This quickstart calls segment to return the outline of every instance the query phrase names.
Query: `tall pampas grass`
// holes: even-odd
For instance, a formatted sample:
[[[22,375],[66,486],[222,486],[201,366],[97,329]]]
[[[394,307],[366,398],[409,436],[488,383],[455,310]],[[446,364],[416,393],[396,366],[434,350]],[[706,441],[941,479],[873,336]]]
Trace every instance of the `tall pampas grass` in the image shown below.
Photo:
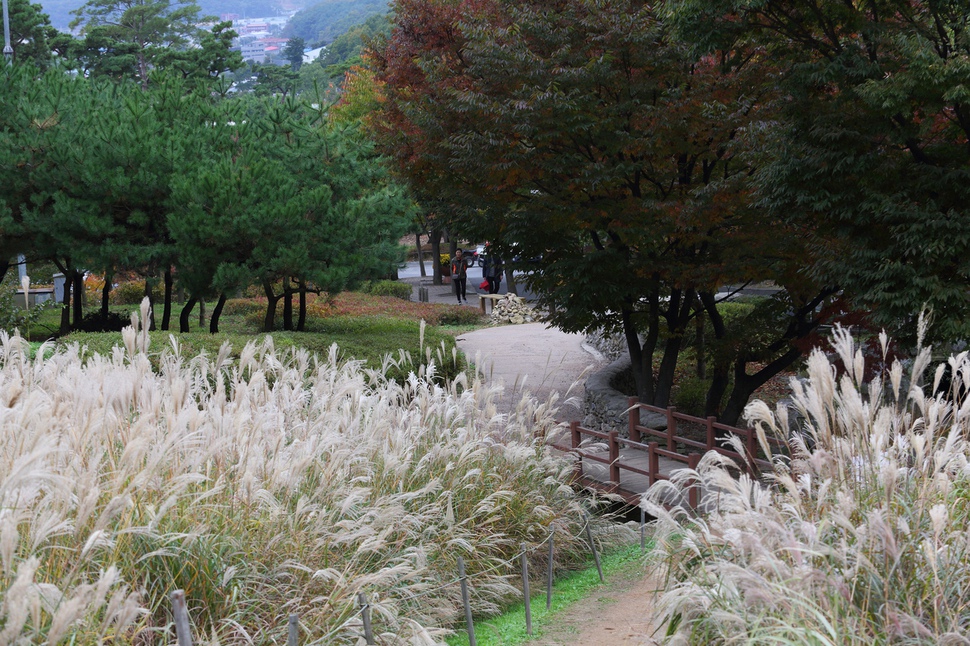
[[[887,337],[881,335],[882,367],[867,381],[865,356],[846,330],[836,329],[832,345],[844,370],[838,372],[823,352],[814,351],[808,361],[808,382],[793,382],[793,411],[781,406],[774,411],[760,401],[750,404],[745,415],[756,425],[763,449],[768,452],[767,434],[787,439],[790,456],[775,456],[773,470],[760,480],[732,477],[731,465],[715,454],[705,455],[696,471],[681,473],[681,485],[701,484],[704,512],[696,516],[682,509],[665,509],[659,502],[670,499],[669,485],[658,485],[645,495],[642,505],[657,518],[658,545],[668,577],[660,608],[669,626],[669,644],[970,644],[970,476],[968,434],[970,362],[964,351],[932,370],[930,348],[921,348],[908,368],[898,361],[886,364]]]
[[[564,563],[581,558],[581,500],[564,484],[570,465],[549,456],[540,439],[554,423],[551,407],[528,402],[511,417],[495,412],[496,390],[468,374],[447,383],[435,378],[433,360],[399,384],[353,362],[339,363],[337,347],[321,358],[301,350],[277,351],[270,337],[247,345],[235,361],[226,346],[215,356],[184,357],[176,341],[150,356],[145,307],[110,356],[90,355],[78,345],[31,354],[24,339],[0,332],[0,644],[47,642],[154,644],[170,643],[168,594],[183,589],[201,643],[238,644],[283,643],[288,614],[299,613],[306,642],[357,643],[356,593],[366,592],[382,643],[435,643],[460,619],[460,595],[453,583],[458,555],[467,563],[476,611],[492,611],[516,592],[508,560],[522,543],[537,544],[553,532]],[[404,355],[387,361],[401,366]]]

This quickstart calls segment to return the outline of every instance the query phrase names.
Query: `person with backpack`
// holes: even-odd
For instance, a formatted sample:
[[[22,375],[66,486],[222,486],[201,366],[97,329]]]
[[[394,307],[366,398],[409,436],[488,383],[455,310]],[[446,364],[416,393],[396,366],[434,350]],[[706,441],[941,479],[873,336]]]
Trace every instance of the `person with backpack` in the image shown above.
[[[466,292],[467,280],[467,272],[468,266],[467,261],[463,256],[463,250],[459,247],[452,262],[451,269],[452,278],[459,304],[463,301],[467,304]]]

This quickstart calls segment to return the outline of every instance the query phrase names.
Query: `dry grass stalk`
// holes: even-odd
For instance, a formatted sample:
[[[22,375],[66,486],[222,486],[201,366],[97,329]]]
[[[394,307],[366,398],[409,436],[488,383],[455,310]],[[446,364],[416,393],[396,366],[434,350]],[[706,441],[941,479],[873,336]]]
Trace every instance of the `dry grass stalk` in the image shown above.
[[[323,358],[298,350],[277,353],[271,338],[247,345],[235,363],[225,348],[215,357],[184,357],[176,343],[149,361],[149,335],[136,321],[110,356],[88,356],[80,346],[32,355],[21,337],[0,336],[0,645],[72,638],[75,643],[167,643],[167,596],[172,589],[184,589],[202,644],[282,643],[289,613],[299,613],[309,641],[332,633],[327,643],[356,643],[358,626],[352,621],[357,591],[366,590],[383,643],[434,643],[458,617],[458,588],[439,586],[453,579],[458,554],[469,564],[477,611],[492,609],[514,592],[513,570],[501,567],[482,575],[517,552],[520,543],[538,543],[555,529],[561,556],[567,561],[582,553],[579,499],[562,482],[569,465],[550,457],[539,439],[553,423],[551,407],[525,401],[512,417],[496,414],[496,391],[469,374],[447,384],[435,383],[433,362],[400,385],[353,363],[338,365],[336,348]],[[408,358],[387,358],[388,366]]]
[[[684,487],[694,476],[703,484],[704,502],[711,512],[695,517],[680,509],[666,510],[659,504],[665,484],[647,493],[642,504],[657,518],[657,534],[669,579],[661,607],[670,627],[669,644],[969,644],[970,614],[970,446],[967,441],[970,406],[970,362],[965,352],[948,359],[952,387],[941,390],[945,370],[940,368],[924,383],[931,359],[929,348],[922,348],[908,370],[897,361],[866,382],[863,353],[846,330],[836,330],[833,346],[846,370],[840,375],[822,352],[814,352],[808,362],[808,383],[793,383],[796,421],[783,406],[772,412],[763,402],[752,402],[745,414],[756,425],[764,447],[767,433],[788,439],[792,459],[777,455],[773,471],[762,481],[732,478],[723,459],[709,453],[695,472],[681,474]],[[882,336],[883,364],[888,340]]]

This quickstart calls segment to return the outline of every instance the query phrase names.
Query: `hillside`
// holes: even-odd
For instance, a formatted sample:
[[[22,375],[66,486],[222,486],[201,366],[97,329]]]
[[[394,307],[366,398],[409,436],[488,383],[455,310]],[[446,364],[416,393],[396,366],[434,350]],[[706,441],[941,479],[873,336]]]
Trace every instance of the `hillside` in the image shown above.
[[[225,13],[234,13],[244,17],[260,17],[277,15],[280,11],[280,0],[197,0],[202,10],[203,15],[213,15],[218,16]],[[66,30],[73,17],[70,12],[85,4],[83,0],[39,0],[41,5],[46,13],[50,16],[52,24],[59,29]]]
[[[336,37],[356,25],[361,24],[371,16],[385,14],[388,10],[388,0],[325,0],[299,12],[290,20],[284,32],[287,36],[303,38],[309,46],[327,45]]]

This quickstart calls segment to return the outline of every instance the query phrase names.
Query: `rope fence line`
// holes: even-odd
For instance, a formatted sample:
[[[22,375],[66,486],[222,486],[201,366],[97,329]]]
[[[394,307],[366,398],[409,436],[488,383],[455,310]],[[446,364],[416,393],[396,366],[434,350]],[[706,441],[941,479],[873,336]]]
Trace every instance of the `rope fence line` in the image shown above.
[[[521,543],[519,552],[514,555],[487,568],[472,574],[466,574],[464,561],[461,556],[457,557],[458,577],[424,591],[400,597],[390,597],[399,602],[410,602],[460,584],[470,646],[476,646],[472,617],[468,579],[482,576],[503,568],[515,570],[515,562],[519,561],[525,598],[526,630],[528,635],[532,635],[531,601],[529,593],[528,555],[542,548],[547,548],[547,589],[546,610],[551,608],[552,595],[555,534],[564,532],[553,529],[544,540],[531,546]],[[356,598],[358,609],[339,625],[323,636],[304,646],[315,646],[326,643],[360,617],[366,645],[376,646],[370,622],[370,605],[364,592],[359,591]],[[178,646],[193,646],[191,624],[187,610],[184,591],[176,590],[171,593],[173,617]],[[599,555],[592,533],[592,522],[588,512],[583,510],[584,523],[577,534],[566,534],[573,540],[582,540],[584,534],[594,558],[600,581],[605,582]],[[299,646],[299,615],[292,614],[288,616],[286,646]],[[645,552],[645,515],[641,509],[640,522],[640,550]]]

